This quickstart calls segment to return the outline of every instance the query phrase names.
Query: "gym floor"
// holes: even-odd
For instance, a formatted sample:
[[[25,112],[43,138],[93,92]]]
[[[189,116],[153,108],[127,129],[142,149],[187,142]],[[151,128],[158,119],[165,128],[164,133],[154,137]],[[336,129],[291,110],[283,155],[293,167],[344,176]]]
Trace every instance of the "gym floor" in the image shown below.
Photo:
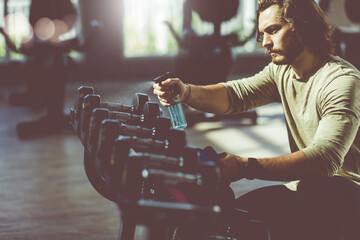
[[[87,179],[83,166],[83,148],[80,141],[71,128],[61,133],[27,139],[19,139],[16,134],[16,126],[18,122],[36,119],[42,116],[44,112],[41,108],[17,107],[10,107],[6,99],[11,91],[24,89],[23,85],[0,88],[0,105],[1,109],[0,120],[0,239],[5,240],[40,240],[44,239],[61,240],[75,239],[80,240],[117,240],[121,214],[114,203],[107,200],[97,193]],[[189,144],[199,147],[213,146],[217,152],[226,151],[248,157],[269,157],[289,153],[287,135],[280,104],[274,104],[256,109],[258,115],[257,124],[252,126],[247,118],[239,119],[230,119],[217,122],[203,122],[186,129],[187,139]],[[68,113],[73,105],[77,88],[82,85],[93,86],[96,93],[100,94],[102,101],[130,103],[134,92],[148,93],[152,100],[157,101],[151,91],[152,82],[136,81],[126,82],[104,81],[95,83],[83,82],[69,83],[67,87],[64,113]],[[231,185],[237,197],[258,187],[279,183],[255,180],[241,180]],[[144,239],[144,228],[139,227],[136,231],[135,239]]]

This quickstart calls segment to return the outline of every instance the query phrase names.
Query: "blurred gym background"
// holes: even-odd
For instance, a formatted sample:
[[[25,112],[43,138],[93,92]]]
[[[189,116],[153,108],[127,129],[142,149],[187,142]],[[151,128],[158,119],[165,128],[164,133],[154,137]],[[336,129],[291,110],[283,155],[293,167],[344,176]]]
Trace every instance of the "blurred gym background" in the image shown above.
[[[168,71],[174,72],[185,81],[196,84],[214,83],[249,76],[261,70],[271,60],[256,43],[254,18],[257,0],[200,0],[196,1],[172,0],[0,0],[0,26],[3,30],[0,39],[0,239],[117,239],[121,214],[113,203],[101,197],[89,184],[83,169],[83,147],[68,123],[69,109],[73,107],[77,88],[81,86],[93,86],[96,92],[106,101],[130,103],[133,94],[137,92],[147,93],[153,101],[157,101],[152,92],[152,79]],[[210,117],[187,112],[191,125],[185,129],[189,143],[199,147],[212,146],[219,152],[226,151],[245,156],[273,156],[288,153],[287,136],[280,105],[274,104],[231,119]],[[336,27],[337,54],[343,57],[359,68],[360,19],[357,13],[360,8],[357,0],[317,0]],[[255,188],[274,183],[269,182],[241,180],[232,186],[237,196]],[[140,227],[135,236],[141,240],[145,234]]]

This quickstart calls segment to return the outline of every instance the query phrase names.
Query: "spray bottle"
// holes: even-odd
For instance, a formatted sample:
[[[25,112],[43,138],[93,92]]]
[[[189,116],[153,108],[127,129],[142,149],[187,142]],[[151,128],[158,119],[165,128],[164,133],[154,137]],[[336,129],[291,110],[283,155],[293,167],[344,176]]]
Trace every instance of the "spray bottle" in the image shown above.
[[[173,128],[185,128],[187,125],[186,119],[183,110],[179,94],[177,94],[173,103],[171,103],[171,106],[167,107],[167,108],[169,112]],[[156,83],[157,83],[161,85],[161,82],[169,78],[176,78],[175,74],[170,72],[166,72],[166,73],[152,80]],[[175,89],[171,90],[174,91],[174,90]]]

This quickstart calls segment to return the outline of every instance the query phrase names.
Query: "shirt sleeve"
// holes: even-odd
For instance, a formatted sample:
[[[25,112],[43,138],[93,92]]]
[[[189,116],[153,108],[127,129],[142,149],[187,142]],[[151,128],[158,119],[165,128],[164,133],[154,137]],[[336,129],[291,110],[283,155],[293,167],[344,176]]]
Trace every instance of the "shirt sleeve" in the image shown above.
[[[303,150],[312,164],[313,169],[318,171],[322,175],[327,176],[331,176],[337,173],[342,166],[345,157],[350,148],[353,143],[359,129],[360,101],[360,81],[358,78],[349,76],[343,76],[335,79],[319,93],[318,109],[321,116],[321,119],[313,140],[311,144]]]
[[[235,80],[222,83],[226,88],[228,92],[229,99],[230,105],[228,111],[225,113],[233,114],[238,113],[252,109],[259,106],[274,102],[279,101],[280,98],[278,94],[276,85],[274,79],[272,64],[269,64],[260,72],[252,77]]]

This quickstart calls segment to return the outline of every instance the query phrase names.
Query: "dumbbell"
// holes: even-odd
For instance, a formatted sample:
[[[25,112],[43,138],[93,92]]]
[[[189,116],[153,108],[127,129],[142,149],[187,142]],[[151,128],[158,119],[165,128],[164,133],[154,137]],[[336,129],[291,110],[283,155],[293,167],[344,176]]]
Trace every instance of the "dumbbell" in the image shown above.
[[[79,132],[77,128],[78,124],[80,121],[80,117],[81,107],[84,97],[89,94],[93,94],[94,93],[94,89],[91,87],[86,86],[82,86],[78,88],[76,97],[75,98],[74,108],[70,110],[70,120],[72,125],[75,129],[76,132]]]
[[[106,119],[102,121],[100,130],[98,144],[90,148],[85,148],[86,153],[87,157],[85,159],[85,165],[88,166],[85,170],[90,171],[91,169],[91,173],[87,172],[88,177],[91,183],[98,192],[102,195],[108,199],[112,201],[114,200],[114,192],[110,190],[108,184],[105,182],[106,176],[109,176],[109,172],[113,172],[110,165],[113,163],[110,163],[114,160],[113,153],[114,143],[116,146],[116,140],[119,136],[120,125],[116,120]],[[160,146],[163,150],[169,144],[165,141],[161,141],[150,139],[146,139],[149,141],[144,141],[144,143],[152,143],[155,148],[156,145],[159,152]],[[181,130],[172,129],[169,131],[174,133],[169,135],[175,136],[177,135],[175,132],[180,132],[179,136],[185,137]],[[118,161],[115,163],[120,164],[125,161]],[[121,148],[121,153],[124,154],[124,148]],[[122,143],[131,143],[126,141],[122,141]],[[172,144],[175,144],[175,140],[173,140]],[[129,150],[130,152],[130,148],[125,148]],[[117,164],[117,170],[119,167]],[[185,141],[184,139],[181,141]]]
[[[96,191],[101,195],[107,199],[111,201],[116,201],[116,196],[114,193],[109,191],[109,187],[105,184],[104,178],[100,175],[94,164],[94,159],[93,157],[89,155],[87,151],[85,151],[84,154],[84,166],[85,172],[89,181]]]
[[[99,143],[94,145],[88,148],[85,147],[86,154],[90,157],[86,158],[85,164],[89,166],[93,166],[94,169],[96,169],[96,174],[100,176],[101,184],[99,184],[98,176],[91,177],[90,175],[89,179],[92,178],[93,182],[90,180],[95,188],[96,185],[100,190],[97,191],[102,193],[101,189],[106,188],[106,184],[103,180],[106,172],[110,171],[109,168],[110,162],[115,160],[113,152],[114,144],[116,145],[116,139],[122,137],[119,137],[119,133],[121,125],[115,120],[106,119],[102,121],[100,130],[98,136],[98,140],[89,137],[94,143],[97,142]],[[185,135],[183,130],[175,129],[170,129],[169,140],[171,144],[168,143],[168,141],[160,141],[152,139],[148,139],[142,142],[149,144],[146,146],[154,146],[147,150],[151,151],[156,151],[160,152],[161,149],[164,149],[168,146],[174,146],[178,143],[183,142],[180,144],[184,145],[185,139]],[[120,152],[124,155],[124,148],[120,148],[118,146],[118,151],[121,149]],[[120,155],[117,152],[116,156]],[[109,196],[106,197],[111,200]],[[127,142],[126,140],[121,142]],[[128,148],[129,152],[131,150]],[[98,187],[100,185],[103,187]]]
[[[93,147],[91,151],[94,153],[95,165],[98,170],[102,173],[108,168],[110,161],[115,161],[112,156],[112,152],[115,142],[122,142],[116,144],[117,148],[115,158],[122,158],[126,159],[128,157],[127,153],[131,147],[136,151],[156,153],[168,153],[180,155],[186,144],[186,138],[184,130],[178,129],[170,129],[168,139],[164,141],[148,138],[142,138],[134,136],[119,136],[120,126],[116,120],[106,119],[102,121],[97,147]]]
[[[207,147],[203,149],[187,146],[181,151],[181,155],[173,156],[162,154],[158,154],[140,153],[145,165],[149,167],[155,167],[167,170],[180,171],[192,174],[196,174],[200,171],[205,173],[207,175],[214,176],[213,169],[218,171],[217,164],[219,157],[215,150],[211,147]],[[131,150],[131,141],[125,141],[121,137],[116,140],[113,154],[110,163],[103,170],[103,174],[108,184],[112,189],[116,188],[115,186],[123,176],[125,163],[130,160]],[[183,191],[187,193],[194,202],[203,203],[207,203],[210,201],[219,204],[230,202],[235,198],[233,191],[227,184],[222,184],[219,188],[217,184],[215,188],[210,187],[203,187],[198,191],[196,185],[187,185],[183,187]],[[214,191],[220,191],[222,197],[214,193]],[[205,184],[205,186],[209,186],[211,185]],[[205,195],[209,197],[204,198]]]
[[[121,161],[128,158],[128,154],[131,148],[136,152],[142,152],[162,154],[168,156],[180,156],[184,158],[183,167],[188,171],[197,171],[197,167],[201,165],[207,165],[216,166],[219,159],[219,157],[215,150],[211,147],[207,147],[203,149],[198,148],[186,145],[186,139],[184,130],[180,129],[170,129],[168,139],[164,141],[157,140],[149,138],[143,138],[135,136],[119,136],[115,141],[115,146],[114,155],[112,155],[112,162]]]
[[[113,148],[113,152],[111,156],[107,153],[101,153],[107,151],[108,151],[109,142],[105,142],[106,136],[101,142],[104,147],[99,146],[97,162],[97,168],[101,169],[101,174],[106,175],[110,175],[114,164],[118,164],[116,171],[122,172],[121,167],[119,170],[118,166],[123,166],[123,162],[128,160],[130,151],[134,152],[158,154],[164,157],[159,159],[178,157],[182,160],[177,160],[181,163],[180,165],[184,171],[195,172],[203,165],[212,166],[216,166],[219,157],[213,148],[207,147],[204,149],[196,148],[186,145],[186,141],[184,131],[179,129],[170,129],[169,139],[166,141],[161,141],[148,138],[141,138],[134,136],[119,136],[115,141]],[[113,135],[110,141],[114,141]],[[115,126],[111,132],[114,132]]]
[[[156,162],[157,165],[162,167],[169,166],[175,166],[175,169],[179,170],[179,166],[183,171],[192,172],[196,172],[203,166],[216,166],[218,156],[214,149],[210,147],[203,149],[187,146],[185,136],[183,130],[175,129],[170,129],[170,137],[168,141],[160,141],[147,138],[142,138],[131,136],[119,136],[115,141],[112,154],[110,160],[103,158],[98,162],[98,168],[101,169],[101,174],[109,176],[123,172],[124,162],[128,161],[131,152],[136,152],[141,153],[145,160],[150,158],[146,154],[151,153],[156,160],[148,162]],[[170,161],[166,161],[167,158]]]
[[[171,126],[170,119],[162,117],[158,117],[156,124],[153,128],[149,128],[121,123],[119,123],[119,135],[130,136],[134,136],[164,140],[168,137]],[[86,144],[88,148],[93,148],[97,144],[98,140],[99,133],[102,121],[109,118],[109,110],[101,108],[97,108],[93,110],[89,126],[89,131]]]
[[[102,102],[100,103],[100,96],[96,95],[99,99],[99,101],[98,101],[100,105],[97,107],[102,107],[107,108],[113,110],[132,113],[135,114],[141,114],[143,109],[144,104],[149,101],[149,99],[147,95],[143,93],[135,93],[132,100],[132,104],[130,105],[122,104],[118,103]],[[95,95],[94,93],[94,89],[91,87],[86,86],[82,86],[78,88],[78,89],[75,101],[73,113],[74,118],[78,121],[80,121],[81,115],[81,110],[84,99],[87,95]]]
[[[163,191],[158,191],[162,187],[175,186],[186,198],[189,202],[199,204],[215,204],[223,206],[225,204],[231,204],[235,197],[234,193],[229,185],[222,183],[220,170],[218,166],[205,164],[198,167],[196,171],[186,172],[188,171],[178,171],[155,168],[149,168],[145,165],[141,173],[143,180],[146,184],[143,185],[157,186],[154,189],[161,193],[157,198],[164,196]],[[127,176],[126,172],[129,171],[126,165],[125,176]],[[133,162],[133,157],[128,160]]]
[[[180,155],[181,156],[175,156],[167,155],[160,153],[154,153],[157,151],[149,152],[136,152],[132,150],[130,141],[123,141],[118,138],[114,146],[112,155],[110,161],[104,163],[101,168],[103,176],[107,176],[105,178],[117,175],[124,171],[123,167],[126,161],[128,161],[131,156],[138,155],[145,161],[143,162],[148,162],[148,166],[160,167],[168,169],[179,170],[183,168],[188,169],[190,168],[184,168],[184,156]]]
[[[110,166],[103,170],[105,170],[103,174],[104,180],[109,192],[116,193],[122,193],[122,189],[130,187],[134,187],[135,188],[129,191],[134,191],[140,193],[142,198],[151,199],[165,199],[163,193],[167,191],[160,191],[161,188],[159,188],[155,185],[147,182],[137,176],[127,176],[127,174],[134,174],[127,170],[128,161],[138,161],[145,165],[144,166],[157,168],[168,169],[175,171],[179,171],[183,163],[183,157],[175,157],[167,156],[162,154],[142,153],[130,153],[126,161],[122,161],[110,162]],[[122,180],[129,177],[135,177],[135,181],[131,182],[131,186],[125,186],[121,185]],[[141,191],[135,190],[140,188],[138,187],[141,186]],[[170,197],[168,193],[166,196]]]
[[[122,104],[118,103],[104,102],[101,103],[101,107],[107,108],[113,110],[137,114],[141,114],[144,104],[149,101],[149,99],[147,95],[143,93],[135,93],[133,97],[132,102],[130,105]],[[75,105],[74,107],[75,111],[75,115],[80,112],[84,97],[89,94],[94,94],[94,90],[93,87],[87,86],[82,86],[78,88],[77,94],[75,100]],[[100,98],[99,94],[97,96]]]
[[[113,201],[115,193],[116,186],[119,180],[123,178],[124,170],[124,164],[129,161],[130,147],[133,144],[142,150],[155,152],[161,149],[166,149],[167,144],[162,141],[158,141],[150,139],[133,138],[118,136],[117,130],[120,124],[113,120],[107,119],[103,121],[100,136],[98,148],[87,160],[93,162],[85,164],[93,165],[98,176],[93,176],[91,182],[93,186],[98,188],[97,190],[105,197]],[[211,161],[207,161],[202,152],[196,148],[185,148],[181,146],[184,151],[183,155],[176,157],[166,156],[163,154],[154,154],[142,153],[141,157],[143,162],[147,162],[149,166],[160,166],[172,169],[182,168],[192,173],[196,173],[199,169],[213,168],[216,166]],[[199,195],[198,199],[203,199],[202,195],[210,191],[206,190],[203,194],[199,194],[205,190],[196,191]],[[182,131],[173,129],[174,132]],[[189,191],[189,186],[185,189]],[[198,167],[201,163],[202,167]],[[100,179],[101,184],[98,183]],[[158,150],[154,150],[156,147]],[[185,167],[183,167],[185,162]]]
[[[214,159],[217,154],[213,149],[212,151],[206,150],[209,148],[202,149],[186,146],[186,138],[184,130],[180,129],[169,129],[169,136],[166,141],[162,141],[150,138],[143,138],[135,136],[125,136],[121,135],[121,127],[116,120],[106,119],[102,121],[102,122],[98,137],[98,138],[90,136],[89,139],[90,143],[88,148],[86,148],[97,169],[102,173],[104,173],[110,164],[109,162],[123,161],[128,158],[128,154],[131,148],[138,152],[142,152],[157,153],[172,156],[182,156],[186,161],[184,167],[188,169],[196,169],[196,166],[205,164],[210,165],[217,165]]]
[[[160,107],[157,103],[145,102],[143,107],[142,114],[140,115],[112,110],[112,108],[108,109],[109,113],[109,118],[117,119],[121,122],[134,125],[139,125],[147,127],[153,127],[156,125],[157,117],[161,115]],[[80,126],[80,135],[82,139],[86,138],[86,134],[88,133],[89,129],[90,120],[92,115],[92,111],[96,108],[102,107],[102,103],[100,103],[100,96],[91,94],[85,97],[82,106]]]
[[[221,184],[220,172],[217,166],[202,165],[194,172],[181,171],[181,168],[177,167],[181,162],[180,159],[169,157],[166,160],[166,157],[147,153],[141,153],[139,154],[131,154],[126,162],[124,162],[122,167],[123,171],[122,172],[116,171],[117,167],[114,168],[114,172],[110,179],[109,186],[121,195],[132,199],[136,199],[148,195],[149,190],[155,191],[153,198],[155,199],[162,198],[162,196],[157,196],[156,189],[160,189],[169,186],[175,186],[179,189],[186,189],[185,194],[192,198],[191,195],[194,194],[200,195],[202,203],[207,203],[209,198],[213,198],[214,194],[219,191]],[[156,186],[152,189],[143,189],[143,186]],[[168,167],[164,167],[164,165],[173,164],[173,166]],[[193,199],[199,202],[199,197]],[[175,167],[174,170],[170,168]]]
[[[103,177],[100,171],[100,167],[96,164],[99,160],[97,154],[99,147],[101,150],[100,159],[109,159],[112,154],[112,148],[114,144],[114,141],[118,136],[117,130],[119,125],[116,121],[104,121],[99,132],[99,144],[96,144],[91,147],[87,147],[84,143],[84,162],[86,174],[92,186],[103,196],[111,201],[115,201],[114,194],[108,191],[108,187],[106,185]]]
[[[155,110],[157,115],[160,115],[160,111],[158,106],[153,106],[156,104],[153,104],[149,107],[144,108],[144,106],[148,100],[147,94],[136,93],[133,98],[133,105],[129,106],[117,103],[100,102],[100,95],[90,94],[84,97],[81,111],[80,116],[80,121],[79,125],[82,127],[79,127],[81,133],[86,133],[88,130],[88,126],[93,109],[102,107],[110,110],[121,112],[127,112],[133,114],[138,114],[143,113],[143,110],[150,111],[150,115]],[[83,135],[85,134],[80,134]]]
[[[186,139],[185,132],[181,129],[170,129],[168,138],[165,140],[160,140],[149,138],[143,138],[136,136],[121,136],[118,140],[126,141],[130,143],[131,148],[138,152],[142,152],[161,153],[169,155],[181,155],[183,150],[186,145]]]
[[[107,165],[110,160],[114,143],[119,136],[122,132],[124,125],[120,124],[117,120],[111,119],[104,119],[101,123],[98,134],[96,131],[91,131],[91,135],[89,135],[89,142],[88,146],[84,145],[86,150],[93,160],[96,168],[100,169]],[[166,150],[176,152],[176,149],[181,149],[186,145],[185,131],[178,129],[169,129],[168,139],[164,141],[157,140],[149,138],[141,138],[133,136],[128,139],[125,135],[120,137],[128,140],[127,141],[137,142],[137,146],[140,147],[143,145],[143,150],[145,146],[148,151],[155,151],[160,152]],[[98,112],[103,114],[103,111]],[[124,130],[129,132],[129,129]],[[169,123],[166,120],[165,123]]]

